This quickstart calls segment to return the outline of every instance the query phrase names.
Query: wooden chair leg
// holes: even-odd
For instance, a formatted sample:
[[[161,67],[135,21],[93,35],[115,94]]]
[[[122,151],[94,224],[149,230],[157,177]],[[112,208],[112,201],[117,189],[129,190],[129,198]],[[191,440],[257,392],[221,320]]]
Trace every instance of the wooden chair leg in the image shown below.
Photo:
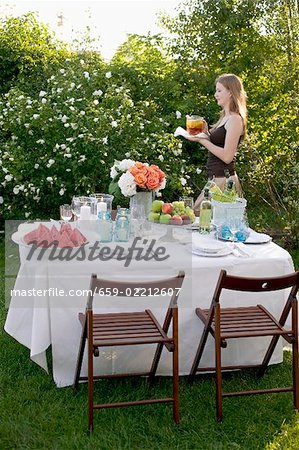
[[[298,364],[298,340],[296,337],[295,341],[292,346],[292,354],[293,374],[293,386],[294,390],[293,395],[294,403],[294,407],[298,412],[299,410],[299,386],[298,379],[299,375]]]
[[[298,342],[298,304],[296,300],[293,305],[292,312],[292,327],[294,334],[294,340],[292,344],[292,353],[293,385],[293,390],[294,388],[293,394],[294,406],[297,411],[299,410],[299,384],[298,353],[299,349]]]
[[[158,344],[156,350],[153,360],[151,368],[149,373],[148,380],[149,385],[152,386],[154,381],[154,379],[160,359],[162,352],[164,344]]]
[[[194,359],[190,373],[188,379],[189,383],[193,383],[194,381],[198,366],[201,359],[206,342],[208,337],[209,331],[209,327],[206,325],[200,341],[195,358]]]
[[[93,354],[89,352],[88,357],[88,421],[89,431],[92,432],[93,430],[93,415],[94,411],[93,406],[93,401],[94,389],[93,382],[94,384],[93,375]]]
[[[178,424],[180,420],[179,411],[179,368],[178,345],[178,313],[177,309],[174,309],[173,332],[174,347],[173,354],[173,397],[174,401],[173,406],[173,415],[174,421]]]
[[[272,338],[267,351],[265,355],[262,363],[257,372],[258,377],[262,377],[264,374],[274,351],[280,336],[276,335]]]
[[[87,326],[85,323],[84,329],[83,327],[82,332],[80,344],[77,361],[76,366],[74,381],[73,386],[74,390],[78,390],[79,380],[81,372],[82,365],[85,347],[87,334]]]
[[[215,310],[215,361],[216,379],[215,377],[216,383],[216,398],[217,420],[221,422],[223,418],[222,397],[222,382],[221,359],[221,348],[220,325],[220,309],[218,304]]]
[[[93,325],[91,313],[89,311],[89,319],[87,322],[88,345],[88,421],[89,431],[93,433],[93,426],[94,406],[93,398],[94,396],[94,388],[93,365]]]

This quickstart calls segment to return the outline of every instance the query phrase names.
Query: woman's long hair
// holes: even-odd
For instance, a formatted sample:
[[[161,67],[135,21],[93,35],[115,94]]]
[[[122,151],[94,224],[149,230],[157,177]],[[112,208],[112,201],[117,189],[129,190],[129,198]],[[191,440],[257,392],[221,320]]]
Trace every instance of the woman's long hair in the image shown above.
[[[223,74],[216,79],[215,84],[218,83],[222,84],[231,94],[231,98],[229,107],[230,111],[238,114],[242,117],[244,128],[243,135],[244,137],[246,133],[247,123],[247,108],[246,103],[247,99],[247,95],[244,89],[243,84],[240,78],[233,74]],[[220,123],[224,116],[225,112],[221,111],[219,120],[213,125],[212,129],[216,127]]]

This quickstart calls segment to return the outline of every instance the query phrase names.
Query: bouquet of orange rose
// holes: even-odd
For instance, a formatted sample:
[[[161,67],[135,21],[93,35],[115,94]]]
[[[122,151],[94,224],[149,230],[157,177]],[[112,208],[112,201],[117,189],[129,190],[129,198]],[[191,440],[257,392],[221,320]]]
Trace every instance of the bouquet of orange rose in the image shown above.
[[[138,162],[129,159],[125,159],[121,161],[116,161],[111,169],[110,174],[112,180],[109,187],[109,192],[116,196],[120,191],[123,196],[130,197],[134,195],[139,191],[153,191],[156,193],[165,188],[166,184],[166,180],[165,173],[156,165]]]

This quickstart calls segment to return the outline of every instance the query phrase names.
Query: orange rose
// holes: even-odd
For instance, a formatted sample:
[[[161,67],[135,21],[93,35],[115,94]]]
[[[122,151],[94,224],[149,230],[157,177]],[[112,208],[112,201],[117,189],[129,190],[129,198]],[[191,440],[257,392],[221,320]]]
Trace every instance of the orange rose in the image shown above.
[[[151,165],[150,168],[154,169],[156,173],[159,177],[160,182],[162,182],[165,177],[165,173],[156,165]]]
[[[147,173],[148,168],[144,164],[140,162],[136,162],[129,170],[132,175],[135,176],[136,174],[142,172],[145,176]]]
[[[160,186],[160,182],[159,177],[155,171],[150,171],[147,180],[146,187],[151,190],[155,190],[156,189]]]
[[[140,172],[139,172],[134,176],[134,180],[138,187],[144,188],[146,187],[147,179],[146,175],[144,173]]]

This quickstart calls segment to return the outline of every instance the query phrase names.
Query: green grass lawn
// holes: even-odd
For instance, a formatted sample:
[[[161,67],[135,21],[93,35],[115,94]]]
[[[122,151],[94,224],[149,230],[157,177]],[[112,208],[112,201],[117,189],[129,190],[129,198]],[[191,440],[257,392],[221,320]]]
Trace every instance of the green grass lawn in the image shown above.
[[[19,449],[69,450],[80,449],[176,450],[201,449],[205,450],[260,449],[274,450],[278,449],[299,450],[299,418],[293,410],[292,397],[291,393],[224,399],[224,423],[217,423],[215,416],[215,390],[213,376],[200,376],[191,388],[184,377],[180,378],[181,421],[179,425],[175,425],[172,419],[172,407],[165,405],[158,405],[111,409],[95,412],[95,431],[91,437],[87,432],[87,385],[81,385],[78,393],[74,395],[71,387],[58,389],[50,376],[29,359],[29,351],[4,332],[3,327],[6,315],[4,304],[4,247],[2,242],[0,260],[1,267],[0,354],[0,450]],[[253,371],[225,375],[226,389],[237,390],[243,388],[272,387],[291,384],[291,353],[285,352],[283,364],[270,367],[263,378],[257,382]],[[105,380],[96,384],[96,396],[102,400],[120,401],[131,398],[143,398],[149,391],[145,380]],[[157,397],[171,392],[171,380],[166,377],[157,379],[154,387]]]

